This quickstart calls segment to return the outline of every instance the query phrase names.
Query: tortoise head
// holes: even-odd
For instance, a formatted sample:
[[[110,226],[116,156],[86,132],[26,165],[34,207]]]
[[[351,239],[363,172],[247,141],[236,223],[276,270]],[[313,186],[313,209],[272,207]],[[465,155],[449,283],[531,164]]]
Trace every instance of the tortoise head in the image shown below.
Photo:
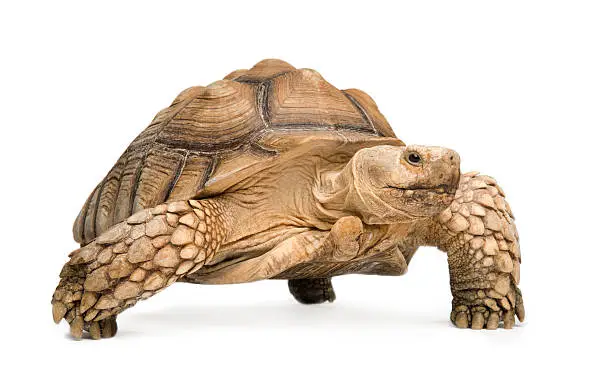
[[[456,191],[460,175],[460,156],[454,151],[447,148],[410,145],[406,147],[390,146],[378,146],[359,150],[353,158],[350,167],[352,180],[346,201],[348,207],[360,214],[366,223],[378,224],[407,222],[436,215],[449,206]]]

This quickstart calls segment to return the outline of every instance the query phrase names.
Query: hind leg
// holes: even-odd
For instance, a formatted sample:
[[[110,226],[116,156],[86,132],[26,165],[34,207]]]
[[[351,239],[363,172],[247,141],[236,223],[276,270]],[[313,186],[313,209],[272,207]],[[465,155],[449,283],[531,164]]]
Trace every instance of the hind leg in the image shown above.
[[[224,238],[225,232],[225,220],[221,203],[211,200],[192,201],[186,202],[175,202],[140,211],[121,223],[116,225],[101,235],[96,240],[72,253],[71,258],[60,273],[60,281],[52,297],[53,317],[57,324],[64,318],[70,325],[71,336],[81,338],[84,331],[89,331],[91,338],[112,337],[117,332],[116,315],[137,303],[159,292],[187,274],[197,271],[215,254]]]
[[[325,301],[333,302],[336,297],[332,285],[331,278],[314,278],[310,279],[292,279],[288,281],[289,288],[290,292],[298,302],[305,304],[317,304],[327,302]]]

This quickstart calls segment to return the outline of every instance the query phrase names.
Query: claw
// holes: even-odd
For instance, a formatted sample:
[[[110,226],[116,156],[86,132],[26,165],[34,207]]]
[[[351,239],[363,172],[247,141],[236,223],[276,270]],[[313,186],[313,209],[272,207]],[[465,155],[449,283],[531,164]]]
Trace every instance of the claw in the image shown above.
[[[113,316],[101,321],[102,335],[103,338],[110,338],[114,336],[117,332],[117,327],[116,318],[117,317]]]
[[[517,292],[516,309],[516,314],[520,322],[523,322],[525,318],[525,311],[522,296],[520,292],[520,291]]]
[[[74,319],[70,324],[70,332],[71,336],[78,340],[82,339],[84,324],[83,318],[80,316],[78,316],[74,318]]]
[[[52,306],[52,310],[54,322],[57,324],[59,324],[61,320],[65,315],[67,311],[67,309],[64,303],[60,302],[54,302]]]
[[[512,329],[514,325],[515,322],[514,317],[514,310],[508,310],[510,311],[506,311],[503,318],[504,324],[504,328],[507,329]]]
[[[463,312],[458,312],[456,316],[455,325],[459,328],[467,328],[468,326],[468,322],[467,315],[466,313],[462,311]]]
[[[101,338],[101,331],[99,322],[93,322],[90,324],[89,331],[90,335],[92,339],[97,340]]]
[[[472,316],[472,324],[471,328],[475,330],[479,330],[483,328],[484,324],[484,315],[480,312],[474,312]]]
[[[494,330],[498,328],[499,322],[499,314],[496,312],[491,312],[491,313],[487,322],[486,330]]]
[[[516,314],[520,322],[523,322],[525,318],[525,312],[524,307],[522,303],[520,303],[519,305],[518,303],[516,310]]]

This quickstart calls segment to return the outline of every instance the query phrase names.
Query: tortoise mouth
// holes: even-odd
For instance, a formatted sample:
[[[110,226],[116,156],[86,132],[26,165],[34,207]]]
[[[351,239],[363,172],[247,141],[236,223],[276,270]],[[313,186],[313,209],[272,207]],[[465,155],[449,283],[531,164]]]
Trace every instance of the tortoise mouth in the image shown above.
[[[454,194],[456,191],[456,186],[445,184],[441,184],[434,186],[405,186],[389,185],[385,186],[385,188],[398,190],[403,191],[418,191],[431,192],[439,194]]]

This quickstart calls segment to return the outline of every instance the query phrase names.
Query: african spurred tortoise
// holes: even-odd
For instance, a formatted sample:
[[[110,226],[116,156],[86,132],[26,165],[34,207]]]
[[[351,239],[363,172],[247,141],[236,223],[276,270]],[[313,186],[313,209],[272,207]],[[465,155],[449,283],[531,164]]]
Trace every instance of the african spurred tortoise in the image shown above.
[[[249,70],[239,70],[206,87],[192,87],[182,92],[132,143],[90,195],[75,222],[73,232],[81,248],[71,254],[52,299],[54,321],[67,320],[72,335],[79,339],[86,330],[92,338],[111,337],[117,332],[116,315],[177,281],[204,284],[242,283],[265,279],[288,279],[290,292],[301,303],[318,303],[335,300],[331,277],[349,273],[391,275],[403,275],[418,246],[434,246],[447,252],[453,301],[451,319],[458,327],[484,328],[513,327],[515,313],[522,322],[525,313],[518,285],[520,253],[513,216],[502,190],[493,178],[472,173],[460,174],[459,154],[446,148],[405,145],[395,134],[371,98],[361,90],[337,90],[312,69],[297,69],[280,60],[264,60]]]

